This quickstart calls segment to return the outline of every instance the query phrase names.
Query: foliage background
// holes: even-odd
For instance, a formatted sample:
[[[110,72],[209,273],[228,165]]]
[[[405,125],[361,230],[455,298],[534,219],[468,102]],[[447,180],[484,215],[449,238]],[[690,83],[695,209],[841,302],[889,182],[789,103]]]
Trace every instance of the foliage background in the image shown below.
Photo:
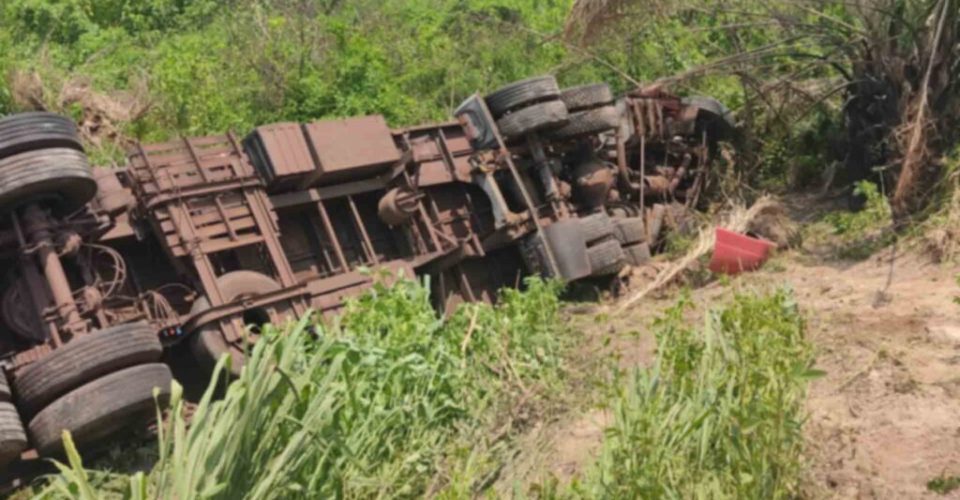
[[[724,29],[737,15],[724,9],[686,9],[681,16],[659,16],[655,3],[626,14],[615,35],[588,41],[564,36],[574,0],[128,0],[7,0],[0,11],[0,73],[7,84],[0,87],[0,114],[40,105],[57,109],[64,85],[82,83],[89,91],[113,95],[119,92],[134,92],[147,110],[121,126],[124,136],[155,141],[177,133],[202,134],[232,128],[244,131],[264,122],[381,113],[395,126],[446,119],[459,101],[474,91],[488,91],[501,84],[540,73],[555,73],[564,85],[604,80],[620,90],[667,75],[681,73],[723,55],[768,43],[777,34],[760,25],[747,36]],[[745,83],[734,76],[687,80],[675,91],[710,93],[738,109],[744,102]]]

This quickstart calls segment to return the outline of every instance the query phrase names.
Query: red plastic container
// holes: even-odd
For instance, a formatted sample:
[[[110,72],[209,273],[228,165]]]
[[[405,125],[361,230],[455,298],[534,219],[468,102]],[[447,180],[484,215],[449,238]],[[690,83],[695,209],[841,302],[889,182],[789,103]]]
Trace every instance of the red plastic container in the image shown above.
[[[768,241],[743,235],[721,228],[717,228],[713,255],[709,267],[711,271],[716,273],[735,274],[746,271],[756,270],[768,259],[771,251],[777,245]]]

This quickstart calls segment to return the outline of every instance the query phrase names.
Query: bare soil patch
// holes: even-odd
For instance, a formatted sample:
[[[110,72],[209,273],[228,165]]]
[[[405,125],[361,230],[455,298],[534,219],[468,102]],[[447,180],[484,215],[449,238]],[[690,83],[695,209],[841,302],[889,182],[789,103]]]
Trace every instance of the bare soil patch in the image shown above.
[[[722,300],[733,290],[763,287],[791,286],[808,321],[808,333],[818,352],[818,367],[827,374],[811,383],[807,406],[810,473],[805,489],[811,498],[943,498],[926,487],[931,478],[960,474],[960,306],[953,301],[960,291],[954,277],[960,274],[960,265],[936,264],[926,257],[909,252],[895,256],[891,280],[891,249],[859,262],[834,260],[814,245],[780,254],[762,270],[730,281],[715,281],[690,293],[698,310]],[[612,416],[608,410],[596,408],[541,425],[529,439],[536,444],[510,476],[513,481],[539,482],[550,476],[564,483],[584,472],[594,460]],[[612,314],[616,304],[606,304],[572,315],[573,326],[587,333],[588,351],[612,357],[622,367],[648,364],[655,355],[655,343],[650,332],[651,321],[666,307],[676,302],[677,289],[646,300],[616,318]]]

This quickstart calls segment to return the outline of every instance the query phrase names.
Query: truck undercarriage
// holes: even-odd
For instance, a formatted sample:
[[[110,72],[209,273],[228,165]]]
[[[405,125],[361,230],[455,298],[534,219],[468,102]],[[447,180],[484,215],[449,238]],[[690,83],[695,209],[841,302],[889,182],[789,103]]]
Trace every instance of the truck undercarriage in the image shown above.
[[[513,83],[484,97],[472,96],[456,111],[456,122],[390,130],[381,116],[264,125],[242,139],[231,133],[133,147],[122,169],[90,168],[71,121],[48,113],[27,113],[0,119],[0,262],[7,271],[0,293],[0,422],[0,467],[31,447],[44,456],[62,452],[61,430],[69,430],[80,447],[96,443],[127,423],[139,423],[153,415],[153,387],[164,398],[173,376],[160,360],[164,349],[185,341],[198,364],[208,368],[228,353],[234,374],[242,368],[244,345],[257,339],[259,324],[280,323],[311,313],[331,314],[382,276],[429,277],[437,309],[445,312],[461,301],[495,300],[498,289],[517,286],[525,275],[539,275],[569,281],[617,276],[626,266],[644,264],[659,240],[667,203],[697,204],[717,141],[730,139],[735,130],[728,110],[708,97],[682,99],[656,89],[639,89],[616,99],[603,83],[561,90],[551,76]]]

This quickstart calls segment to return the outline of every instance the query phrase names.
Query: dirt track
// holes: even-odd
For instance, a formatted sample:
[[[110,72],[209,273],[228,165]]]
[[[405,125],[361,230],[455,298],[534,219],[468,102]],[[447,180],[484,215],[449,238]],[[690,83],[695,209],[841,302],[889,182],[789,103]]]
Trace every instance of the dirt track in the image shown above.
[[[944,498],[927,490],[926,483],[937,476],[960,474],[960,306],[953,301],[960,291],[954,277],[960,274],[960,266],[935,264],[908,251],[896,258],[891,284],[883,294],[890,271],[890,250],[862,262],[833,261],[818,251],[807,248],[782,254],[763,270],[724,284],[716,282],[694,291],[692,297],[699,307],[717,302],[732,289],[791,285],[808,320],[808,334],[818,351],[818,367],[828,373],[811,384],[808,401],[809,421],[805,424],[809,441],[810,475],[804,490],[812,498]],[[526,466],[542,472],[515,474],[530,479],[548,473],[563,481],[578,475],[594,458],[611,417],[604,410],[592,410],[547,425],[536,432],[540,459],[528,458]],[[609,339],[609,351],[618,356],[622,366],[645,364],[654,356],[654,342],[647,331],[653,315],[675,301],[675,292],[645,302],[623,317],[594,326],[597,315],[613,308],[608,305],[573,318],[600,345]]]
[[[782,278],[793,284],[810,320],[810,335],[818,350],[818,364],[828,375],[812,384],[808,404],[811,419],[807,425],[813,467],[810,487],[817,496],[852,498],[914,498],[934,495],[926,490],[926,482],[944,473],[951,475],[960,473],[960,372],[960,307],[952,299],[960,292],[954,280],[960,268],[930,264],[920,257],[910,256],[897,259],[891,285],[885,297],[877,297],[886,282],[889,269],[889,252],[860,264],[790,265]]]

